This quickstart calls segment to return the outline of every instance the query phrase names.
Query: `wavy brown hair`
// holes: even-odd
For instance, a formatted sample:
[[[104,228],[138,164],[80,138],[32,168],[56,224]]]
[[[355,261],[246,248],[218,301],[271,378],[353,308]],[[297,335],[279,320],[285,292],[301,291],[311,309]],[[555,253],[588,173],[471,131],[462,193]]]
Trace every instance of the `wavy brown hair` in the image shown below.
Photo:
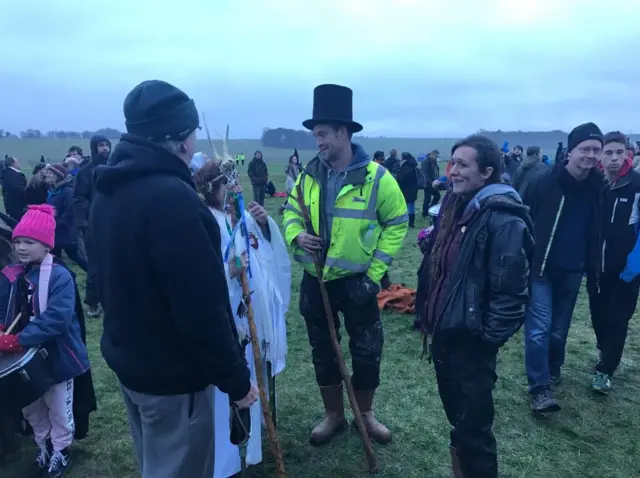
[[[431,285],[435,284],[435,280],[443,273],[442,268],[446,258],[442,257],[444,244],[447,238],[452,234],[454,226],[461,216],[467,203],[471,198],[450,193],[447,202],[439,217],[439,228],[432,248],[430,270],[430,281]],[[503,161],[498,146],[490,139],[481,135],[471,135],[455,143],[451,150],[452,157],[457,149],[464,146],[470,147],[476,151],[476,161],[478,165],[479,172],[484,173],[490,167],[494,170],[486,181],[485,185],[500,183],[503,167]]]
[[[197,190],[201,195],[206,205],[215,208],[220,208],[223,206],[219,202],[219,196],[220,188],[224,187],[225,182],[225,178],[222,173],[221,166],[221,162],[218,160],[209,160],[197,171],[193,177]]]

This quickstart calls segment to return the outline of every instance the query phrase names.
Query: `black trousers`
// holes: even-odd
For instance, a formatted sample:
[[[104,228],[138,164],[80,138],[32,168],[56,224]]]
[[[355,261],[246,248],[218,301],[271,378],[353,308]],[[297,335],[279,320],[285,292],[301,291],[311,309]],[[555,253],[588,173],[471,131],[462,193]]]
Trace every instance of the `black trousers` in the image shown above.
[[[636,280],[629,284],[621,280],[617,274],[606,273],[601,276],[599,292],[593,292],[589,294],[589,301],[592,323],[601,357],[596,367],[596,371],[612,375],[620,363],[627,335],[629,322],[635,311],[640,287]]]
[[[429,187],[424,190],[424,199],[422,207],[422,216],[427,217],[429,208],[439,203],[441,197],[440,192],[437,188]]]
[[[100,301],[98,296],[97,277],[95,266],[95,261],[92,261],[92,252],[93,246],[89,232],[87,231],[84,236],[84,241],[88,262],[88,267],[85,288],[85,296],[84,303],[90,307],[97,307]]]
[[[464,476],[476,478],[497,478],[498,472],[496,442],[492,429],[494,410],[492,393],[496,380],[496,362],[498,349],[482,343],[476,339],[450,341],[443,343],[434,342],[432,351],[439,393],[447,418],[453,428],[450,434],[450,444],[457,450]]]
[[[379,385],[381,356],[384,342],[383,327],[377,301],[377,290],[367,290],[363,275],[328,281],[326,285],[332,309],[335,327],[340,341],[340,321],[337,312],[342,312],[346,329],[349,335],[349,346],[352,358],[352,384],[355,390],[375,390]],[[317,279],[305,271],[300,290],[300,312],[305,320],[317,382],[321,386],[338,385],[343,381],[330,337],[327,319]]]

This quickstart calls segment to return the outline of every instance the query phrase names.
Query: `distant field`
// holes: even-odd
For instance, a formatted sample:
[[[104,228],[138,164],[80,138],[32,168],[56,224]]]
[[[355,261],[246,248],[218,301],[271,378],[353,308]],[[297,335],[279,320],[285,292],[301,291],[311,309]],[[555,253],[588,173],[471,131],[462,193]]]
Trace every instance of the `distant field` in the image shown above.
[[[49,161],[55,162],[63,159],[71,145],[77,145],[83,148],[85,154],[89,155],[89,140],[62,140],[45,138],[47,139],[0,139],[0,153],[15,156],[24,164],[35,164],[43,154]],[[415,155],[437,149],[446,157],[456,138],[444,139],[421,139],[365,138],[357,141],[372,155],[377,150],[381,150],[388,154],[391,149],[396,148],[400,152],[407,151]],[[269,162],[285,162],[294,150],[288,149],[262,148],[260,140],[240,139],[230,141],[229,147],[232,154],[244,153],[248,161],[256,150],[261,150],[265,159]],[[305,162],[314,157],[317,151],[305,150],[299,150],[301,161]],[[210,147],[207,140],[199,139],[198,150],[210,154]],[[217,141],[215,147],[221,150],[221,142]]]

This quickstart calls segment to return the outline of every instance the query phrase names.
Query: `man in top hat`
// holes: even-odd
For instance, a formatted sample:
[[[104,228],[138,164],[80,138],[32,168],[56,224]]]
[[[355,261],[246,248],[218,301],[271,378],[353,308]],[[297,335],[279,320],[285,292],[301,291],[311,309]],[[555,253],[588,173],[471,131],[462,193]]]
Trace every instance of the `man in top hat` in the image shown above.
[[[407,205],[396,181],[385,168],[372,160],[360,145],[352,143],[352,135],[362,130],[362,126],[352,119],[352,89],[336,85],[320,85],[314,89],[313,118],[303,122],[304,127],[313,131],[320,152],[298,177],[296,184],[301,186],[304,201],[309,211],[312,230],[306,230],[296,188],[292,192],[284,213],[285,240],[294,246],[294,257],[304,268],[300,294],[300,313],[305,319],[317,379],[325,409],[325,418],[312,431],[310,441],[312,445],[324,445],[345,427],[343,381],[330,337],[319,285],[320,279],[326,285],[337,329],[339,325],[338,312],[342,312],[346,329],[349,335],[353,374],[351,380],[366,429],[373,440],[383,444],[391,442],[391,432],[375,418],[372,408],[375,391],[379,385],[380,366],[383,343],[383,330],[377,299],[381,280],[401,246],[408,229]],[[314,259],[322,263],[322,277],[316,277]]]

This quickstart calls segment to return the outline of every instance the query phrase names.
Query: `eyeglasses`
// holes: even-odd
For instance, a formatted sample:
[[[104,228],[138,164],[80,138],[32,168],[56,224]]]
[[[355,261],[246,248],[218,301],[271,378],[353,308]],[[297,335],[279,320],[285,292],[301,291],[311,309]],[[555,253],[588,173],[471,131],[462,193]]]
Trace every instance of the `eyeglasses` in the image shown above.
[[[579,150],[579,152],[583,155],[589,155],[587,154],[592,153],[596,156],[600,155],[603,151],[601,147],[581,147],[577,149]]]

